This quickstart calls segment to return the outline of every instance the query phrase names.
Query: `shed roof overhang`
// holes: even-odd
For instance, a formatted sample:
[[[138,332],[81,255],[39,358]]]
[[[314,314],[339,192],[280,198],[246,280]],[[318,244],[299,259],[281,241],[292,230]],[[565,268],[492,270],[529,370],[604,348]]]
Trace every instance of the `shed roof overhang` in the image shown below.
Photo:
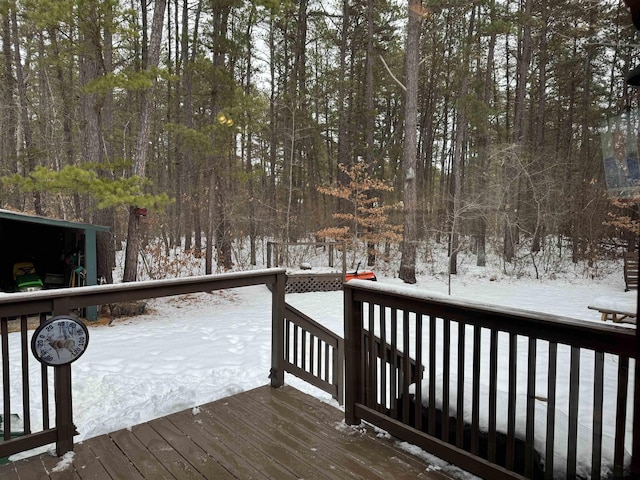
[[[39,216],[35,215],[10,211],[11,210],[0,209],[0,220],[2,219],[33,223],[64,228],[70,228],[86,230],[91,230],[97,232],[109,232],[109,227],[84,223],[65,220]]]

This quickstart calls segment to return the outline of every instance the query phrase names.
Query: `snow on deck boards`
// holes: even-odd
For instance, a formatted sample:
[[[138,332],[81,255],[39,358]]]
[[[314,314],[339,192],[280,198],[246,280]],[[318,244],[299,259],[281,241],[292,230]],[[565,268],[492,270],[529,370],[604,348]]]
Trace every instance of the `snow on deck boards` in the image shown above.
[[[343,411],[288,386],[277,389],[265,386],[192,409],[156,419],[136,426],[86,440],[76,445],[73,457],[65,460],[45,454],[0,466],[0,479],[47,479],[64,480],[105,479],[286,479],[423,479],[444,480],[450,478],[420,459],[397,447],[394,439],[378,436],[370,428],[345,426]]]

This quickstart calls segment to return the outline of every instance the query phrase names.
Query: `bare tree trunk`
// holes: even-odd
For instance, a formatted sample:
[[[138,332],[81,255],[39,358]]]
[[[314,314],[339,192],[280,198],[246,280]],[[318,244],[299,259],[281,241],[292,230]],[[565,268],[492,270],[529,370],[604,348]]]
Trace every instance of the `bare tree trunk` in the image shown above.
[[[457,110],[456,128],[452,169],[452,173],[454,177],[453,190],[453,213],[450,244],[449,274],[457,274],[457,256],[459,248],[459,235],[458,231],[461,213],[462,168],[463,162],[463,147],[467,129],[467,119],[464,105],[459,104]],[[467,39],[463,56],[462,75],[460,90],[458,97],[459,102],[467,96],[468,90],[469,62],[469,51],[472,47],[472,38],[474,30],[475,16],[475,7],[473,7],[469,23]]]
[[[80,71],[79,79],[81,88],[113,69],[112,55],[111,12],[105,11],[104,23],[98,19],[101,10],[96,3],[87,3],[78,13],[80,19],[78,26],[81,42]],[[80,108],[83,115],[81,124],[82,138],[82,158],[84,162],[96,164],[103,162],[106,153],[112,156],[113,149],[111,137],[107,147],[102,131],[113,132],[112,98],[110,94],[102,95],[83,91],[80,100]],[[113,283],[112,273],[115,262],[115,247],[112,234],[100,232],[97,235],[97,276],[107,283]],[[114,228],[114,215],[113,208],[96,211],[92,221],[97,224]],[[66,142],[72,142],[72,130],[65,117],[64,132]],[[63,82],[64,76],[60,68],[57,74],[61,83],[62,98],[69,98],[64,90],[69,86]],[[67,145],[68,162],[74,162],[72,146]],[[64,116],[71,116],[70,105],[64,105]],[[103,32],[99,29],[102,22],[104,26],[104,45],[99,42]],[[79,199],[76,202],[77,216],[81,215]],[[51,38],[55,38],[54,31]]]
[[[223,134],[217,136],[212,132],[211,139],[213,150],[209,163],[212,167],[211,176],[211,183],[208,193],[209,214],[207,232],[206,267],[206,274],[212,273],[212,258],[208,257],[213,254],[213,244],[216,249],[217,265],[229,270],[232,266],[231,245],[231,234],[229,218],[229,199],[230,191],[229,184],[230,178],[226,166],[230,161],[226,152],[229,147]],[[220,6],[213,13],[214,37],[212,41],[213,57],[212,61],[214,70],[223,75],[225,64],[225,55],[227,51],[225,42],[227,35],[230,10],[230,5],[225,4]],[[210,110],[214,119],[220,109],[224,91],[221,82],[215,82],[210,97]]]
[[[547,100],[547,71],[548,67],[547,38],[548,20],[549,16],[547,2],[544,1],[539,5],[542,12],[542,30],[540,34],[540,44],[538,58],[538,96],[539,94],[536,116],[535,147],[535,160],[536,164],[541,164],[544,153],[545,129],[545,115]],[[536,223],[533,235],[531,250],[535,253],[540,251],[542,242],[542,238],[545,230],[543,220],[544,213],[538,209]]]
[[[197,250],[202,250],[201,216],[202,212],[199,206],[199,184],[201,180],[199,174],[192,182],[184,181],[194,174],[193,163],[193,151],[187,141],[179,154],[181,163],[177,167],[178,203],[177,208],[180,215],[180,220],[185,236],[185,250],[193,247]],[[182,11],[182,32],[180,42],[182,66],[181,84],[182,90],[182,123],[189,129],[194,128],[193,115],[193,67],[199,46],[197,41],[202,5],[199,1],[194,20],[189,20],[189,2],[184,0]],[[193,43],[191,53],[189,49],[189,29],[192,25]]]
[[[11,31],[11,26],[9,15],[2,15],[2,48],[3,52],[2,79],[2,104],[6,107],[2,117],[2,147],[0,154],[8,172],[14,174],[18,172],[16,158],[17,154],[16,133],[16,120],[14,95],[15,89],[15,81],[13,73],[13,69]]]
[[[98,280],[103,279],[105,283],[113,284],[113,270],[115,266],[115,244],[114,239],[115,225],[115,210],[113,206],[96,211],[94,219],[95,224],[109,226],[112,232],[97,232],[97,274]],[[114,127],[113,110],[114,106],[113,91],[105,93],[104,104],[104,109],[102,117],[101,144],[104,145],[103,151],[108,161],[112,161],[114,153],[113,136]],[[105,73],[113,73],[113,11],[106,5],[107,10],[105,14],[104,41],[104,67]],[[107,138],[103,138],[106,132]]]
[[[250,249],[250,265],[257,265],[256,250],[257,233],[256,208],[256,202],[254,189],[253,168],[252,162],[253,150],[253,124],[250,109],[247,113],[246,152],[246,166],[248,193],[249,197],[248,202],[248,230]],[[256,12],[255,6],[252,5],[248,21],[246,37],[247,38],[246,73],[246,79],[245,92],[249,95],[251,91],[252,73],[253,66],[252,61],[252,31],[254,24]]]
[[[412,284],[416,283],[415,268],[418,236],[417,227],[417,188],[416,181],[417,149],[417,109],[420,31],[423,13],[422,0],[408,0],[408,23],[405,68],[405,102],[404,123],[405,129],[404,136],[403,161],[404,187],[403,197],[404,207],[404,227],[402,247],[402,255],[399,276],[404,282]]]
[[[527,81],[532,52],[531,23],[530,19],[532,10],[533,0],[524,0],[524,20],[519,41],[518,60],[516,77],[517,79],[514,106],[513,133],[513,142],[516,147],[515,155],[521,156],[526,134],[525,122],[526,96],[528,81]],[[506,165],[505,169],[506,175],[506,180],[510,186],[505,196],[507,200],[504,218],[504,257],[507,262],[511,262],[515,254],[515,247],[519,240],[519,227],[518,200],[520,188],[520,182],[514,177],[518,174],[514,165]]]
[[[270,167],[268,185],[268,197],[269,207],[277,219],[277,199],[276,179],[277,145],[277,135],[278,129],[276,111],[276,88],[277,84],[276,73],[276,62],[269,62],[270,74],[269,114],[269,165]],[[271,58],[274,58],[276,53],[275,28],[276,28],[274,14],[272,13],[270,18],[269,35],[269,53]],[[273,230],[273,236],[277,228],[277,220],[270,225]]]
[[[478,139],[479,143],[478,164],[479,179],[478,184],[478,200],[480,209],[477,221],[476,244],[476,262],[477,266],[486,266],[486,232],[487,228],[486,207],[487,190],[488,178],[487,167],[489,163],[489,153],[491,144],[490,125],[484,124]],[[493,82],[493,77],[494,59],[497,36],[495,32],[492,32],[489,42],[487,54],[485,78],[484,83],[483,103],[488,113],[491,105],[491,97]],[[495,1],[492,1],[490,7],[491,18],[493,19],[495,8]],[[487,114],[487,124],[489,119]]]
[[[338,86],[338,97],[337,101],[338,105],[338,144],[337,148],[338,152],[338,164],[349,165],[349,149],[348,126],[347,122],[348,118],[348,113],[345,107],[346,100],[347,80],[347,58],[349,35],[350,9],[349,0],[343,0],[343,8],[340,53],[340,60]],[[344,185],[348,182],[348,178],[340,169],[336,169],[337,175],[337,180],[340,184]],[[339,207],[342,211],[346,211],[348,208],[344,202],[340,202]]]
[[[74,165],[76,161],[75,156],[72,120],[72,112],[73,104],[71,99],[72,87],[70,89],[71,75],[66,76],[61,62],[56,62],[55,68],[59,91],[61,98],[64,149],[65,155],[65,160],[67,165]],[[57,38],[58,34],[57,29],[50,27],[48,30],[52,49],[55,57],[60,57],[60,52]],[[76,192],[73,196],[74,216],[78,219],[82,218],[82,214],[80,201],[80,197]]]
[[[152,104],[152,90],[142,90],[139,117],[139,127],[135,150],[134,167],[134,175],[145,178],[145,176],[150,128],[150,120]],[[137,277],[138,255],[141,242],[140,217],[136,211],[136,206],[129,206],[129,217],[123,281],[135,281]],[[150,72],[159,65],[161,40],[166,0],[155,0],[150,43],[147,50],[145,68]]]
[[[207,239],[205,249],[205,274],[213,274],[213,261],[214,237],[215,207],[215,195],[216,183],[213,168],[209,168],[205,174],[205,180],[207,192],[206,197],[206,217],[205,221],[206,237]]]
[[[365,151],[368,175],[373,176],[375,169],[375,158],[374,154],[375,150],[374,140],[375,124],[374,91],[374,72],[373,68],[374,60],[374,39],[375,25],[374,18],[375,9],[374,0],[368,0],[367,17],[366,75],[366,84],[365,88],[366,100],[365,124],[366,132],[366,149]],[[370,240],[367,244],[367,266],[374,266],[376,261],[376,244]],[[368,193],[369,197],[375,196],[377,192],[369,191]],[[371,227],[368,233],[371,233]]]
[[[27,167],[30,172],[34,171],[36,166],[35,150],[35,146],[33,142],[32,125],[29,116],[27,93],[27,85],[24,76],[20,50],[19,35],[16,10],[17,6],[11,9],[11,17],[13,44],[14,63],[17,83],[18,99],[18,120],[22,131],[24,152],[27,160]],[[36,215],[44,215],[40,193],[36,191],[33,194],[33,204]]]

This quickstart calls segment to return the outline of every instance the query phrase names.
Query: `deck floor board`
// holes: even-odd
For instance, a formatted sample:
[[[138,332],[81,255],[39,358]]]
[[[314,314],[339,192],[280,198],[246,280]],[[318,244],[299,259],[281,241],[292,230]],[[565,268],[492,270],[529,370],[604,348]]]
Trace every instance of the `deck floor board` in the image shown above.
[[[233,417],[247,435],[254,430],[258,433],[254,437],[255,444],[265,453],[275,458],[274,454],[278,456],[278,460],[281,465],[294,469],[297,478],[318,478],[322,473],[327,480],[341,480],[345,479],[345,474],[338,471],[331,459],[322,454],[322,449],[311,448],[303,444],[298,436],[288,426],[285,419],[277,418],[275,414],[258,414],[250,409],[246,409],[243,401],[237,402],[230,398],[228,403],[221,408],[219,414],[226,418]]]
[[[275,478],[279,477],[296,479],[305,478],[318,478],[310,475],[310,470],[299,457],[294,456],[280,444],[275,442],[270,442],[264,438],[259,429],[250,427],[233,415],[228,415],[218,404],[211,407],[207,406],[202,407],[200,415],[208,419],[212,425],[225,425],[229,432],[241,439],[241,451],[243,455],[258,454],[269,462],[271,466],[280,470],[269,474]]]
[[[377,474],[369,465],[355,460],[347,453],[341,449],[336,449],[335,438],[329,436],[319,423],[308,422],[308,418],[303,419],[307,424],[311,425],[311,429],[307,428],[292,420],[293,415],[290,411],[282,409],[274,412],[276,404],[264,405],[259,401],[238,402],[230,398],[230,406],[240,414],[244,415],[260,428],[268,428],[268,422],[275,424],[277,434],[285,437],[283,441],[291,440],[302,451],[312,455],[322,465],[328,466],[333,475],[325,477],[342,479],[353,478],[366,478],[380,480],[385,480],[389,478]],[[338,424],[334,419],[329,419],[330,424]],[[298,410],[297,414],[304,414],[303,410]],[[329,433],[336,434],[335,430]]]
[[[266,386],[203,405],[197,410],[185,410],[129,428],[92,438],[76,445],[73,460],[66,469],[59,469],[61,460],[46,453],[0,466],[0,478],[11,480],[107,480],[176,479],[180,480],[221,479],[263,480],[270,479],[385,480],[389,478],[443,480],[450,478],[420,459],[399,448],[394,440],[367,427],[352,428],[345,425],[343,412],[328,404],[287,386],[277,389]]]
[[[103,465],[99,461],[95,461],[95,455],[87,443],[88,442],[83,442],[74,446],[74,464],[80,466],[80,468],[73,468],[82,480],[98,480],[107,478],[111,478]]]
[[[269,478],[256,468],[244,457],[238,454],[230,448],[231,445],[225,442],[219,428],[212,429],[207,427],[200,419],[194,422],[190,411],[176,413],[167,417],[168,421],[181,430],[185,436],[188,434],[191,440],[202,449],[208,452],[209,455],[236,478],[244,478],[248,480],[264,480]],[[185,425],[191,425],[191,428],[185,428]]]
[[[134,434],[133,431],[125,430],[120,430],[112,433],[110,436],[112,440],[118,447],[121,451],[126,452],[127,456],[141,475],[145,478],[156,478],[159,480],[169,480],[173,478],[171,474],[157,458],[153,451]]]
[[[61,480],[80,480],[80,476],[75,470],[71,469],[59,469],[58,465],[60,461],[60,458],[50,455],[42,455],[41,459],[45,469],[49,472],[50,479]]]

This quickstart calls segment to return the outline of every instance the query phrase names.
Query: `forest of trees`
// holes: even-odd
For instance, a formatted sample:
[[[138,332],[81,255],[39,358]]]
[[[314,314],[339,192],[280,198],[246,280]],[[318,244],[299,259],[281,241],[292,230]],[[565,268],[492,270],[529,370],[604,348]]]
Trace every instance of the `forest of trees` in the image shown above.
[[[461,248],[473,249],[481,266],[490,241],[508,263],[522,250],[536,252],[553,242],[565,242],[574,260],[593,260],[629,240],[620,217],[635,215],[631,203],[613,204],[605,189],[600,134],[608,118],[638,110],[638,93],[624,81],[628,71],[640,64],[636,34],[628,11],[620,1],[524,0],[97,0],[0,0],[0,178],[0,207],[110,226],[114,235],[100,237],[98,274],[110,280],[114,249],[128,239],[124,280],[134,280],[136,254],[145,237],[161,238],[168,249],[176,245],[204,254],[207,273],[232,267],[232,242],[248,238],[253,262],[260,239],[292,242],[313,238],[340,225],[348,206],[340,195],[326,194],[350,183],[349,170],[362,163],[367,177],[390,187],[367,193],[375,200],[366,215],[385,210],[385,227],[373,221],[361,233],[372,264],[385,248],[402,249],[401,278],[411,283],[416,244],[429,240],[450,244],[452,274],[456,272],[456,255]],[[404,225],[405,241],[388,246],[373,229]]]

